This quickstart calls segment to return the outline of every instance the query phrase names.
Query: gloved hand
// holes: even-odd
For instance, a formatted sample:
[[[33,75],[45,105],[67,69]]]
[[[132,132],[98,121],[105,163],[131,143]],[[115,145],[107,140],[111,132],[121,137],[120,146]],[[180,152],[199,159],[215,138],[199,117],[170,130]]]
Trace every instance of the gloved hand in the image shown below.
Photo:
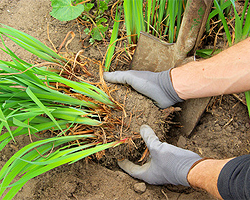
[[[104,73],[104,79],[109,82],[115,83],[119,83],[128,84],[130,85],[136,90],[142,94],[154,100],[160,108],[165,108],[170,106],[176,103],[184,101],[177,95],[177,94],[174,89],[171,81],[170,74],[170,70],[156,73],[148,71],[140,71],[130,70],[128,71],[105,72]]]
[[[148,183],[157,185],[170,184],[178,185],[189,186],[189,184],[187,180],[187,176],[190,169],[195,162],[201,160],[201,157],[197,154],[191,151],[182,149],[164,142],[164,143],[160,142],[158,137],[157,137],[152,129],[147,125],[142,125],[140,129],[140,133],[146,144],[151,154],[151,158],[149,162],[141,166],[133,164],[131,161],[125,160],[118,162],[118,165],[126,172],[130,175],[136,178],[143,180]]]

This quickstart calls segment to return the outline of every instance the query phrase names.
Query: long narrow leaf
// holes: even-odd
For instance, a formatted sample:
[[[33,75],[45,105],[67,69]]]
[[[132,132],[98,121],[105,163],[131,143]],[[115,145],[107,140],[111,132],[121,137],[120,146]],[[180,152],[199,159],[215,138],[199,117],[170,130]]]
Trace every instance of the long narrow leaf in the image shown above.
[[[38,146],[43,145],[49,145],[52,147],[53,143],[57,146],[60,144],[66,143],[73,140],[84,138],[88,138],[95,137],[92,135],[85,135],[81,136],[69,136],[57,138],[52,138],[32,143],[18,151],[5,165],[0,172],[0,179],[4,178],[4,179],[0,186],[0,195],[3,195],[2,194],[6,188],[7,185],[14,179],[17,174],[22,172],[24,167],[29,163],[23,161],[21,167],[20,164],[20,160],[23,156],[23,154],[25,159],[29,159],[28,158],[33,160],[35,157],[39,156],[37,152],[33,150],[34,151],[27,154],[26,153],[30,150],[34,148],[39,148],[39,150],[42,150],[41,148],[43,148],[43,152],[41,153],[43,153],[51,149],[52,148],[48,148],[45,146],[45,148],[41,147]],[[9,199],[8,194],[14,196],[18,190],[14,193],[10,191],[4,198],[5,199]],[[18,168],[15,167],[19,165],[20,167]],[[16,168],[16,171],[11,170]],[[18,180],[21,181],[22,179]],[[19,187],[20,185],[16,186]]]
[[[246,91],[248,92],[245,92],[246,101],[248,109],[249,116],[250,118],[250,91]]]
[[[157,30],[160,30],[160,25],[161,25],[163,18],[165,10],[165,8],[166,0],[162,0],[160,1],[159,10],[158,17],[157,26]],[[160,32],[162,31],[158,31]]]
[[[225,18],[222,11],[221,7],[219,5],[217,0],[214,0],[214,4],[216,8],[217,9],[223,25],[227,38],[229,45],[230,46],[232,45],[232,41],[228,26]]]
[[[176,28],[177,26],[176,31],[176,38],[178,38],[178,36],[181,24],[181,18],[183,11],[182,5],[182,1],[179,1],[178,5],[177,6],[177,24]]]
[[[229,1],[225,1],[224,3],[220,5],[220,7],[222,11],[225,10],[225,9],[230,7],[231,6],[231,2]],[[208,18],[208,22],[214,17],[219,14],[219,10],[217,9],[214,10],[210,13]]]
[[[52,138],[47,139],[35,142],[32,143],[24,147],[16,153],[9,159],[1,170],[0,173],[0,179],[3,178],[3,174],[5,174],[7,170],[16,159],[17,161],[19,157],[20,158],[24,155],[29,151],[34,148],[44,144],[53,142],[58,141],[62,141],[67,142],[79,139],[86,138],[96,137],[93,135],[80,135],[78,136],[68,136]],[[12,169],[12,168],[13,167],[9,168]]]
[[[250,11],[249,13],[250,8],[248,7],[247,15],[245,20],[245,24],[242,31],[242,39],[244,39],[248,37],[250,32]],[[245,13],[244,12],[242,18],[244,18]],[[248,2],[249,2],[249,0],[245,1]]]
[[[29,45],[20,40],[17,39],[11,36],[6,36],[8,37],[14,42],[20,46],[21,47],[37,56],[42,59],[50,62],[61,63],[55,59],[51,56],[47,54],[42,51],[40,51]]]
[[[131,1],[129,0],[124,0],[123,7],[124,5],[124,13],[125,19],[126,31],[128,36],[132,35],[133,24],[132,17]],[[131,44],[132,39],[131,41],[131,37],[128,37],[129,44],[130,42]]]
[[[34,159],[34,153],[38,154],[35,151],[33,154],[29,153],[30,154],[29,158],[28,156],[24,157],[25,159],[22,159],[20,156],[19,163],[23,162],[22,163],[22,169],[18,170],[20,174],[24,169],[26,172],[17,182],[11,185],[11,190],[5,195],[4,199],[7,199],[12,198],[27,181],[37,176],[54,168],[63,164],[76,162],[77,161],[87,156],[91,155],[95,153],[117,145],[121,143],[122,143],[122,141],[120,142],[115,142],[101,145],[81,151],[81,149],[85,149],[87,147],[91,146],[91,144],[73,148],[72,149],[68,149],[62,148],[62,151],[58,151],[54,153],[48,158],[41,159],[43,158],[41,158],[35,162],[29,162],[33,157]],[[12,173],[9,173],[6,177],[7,180],[5,186],[2,190],[4,191],[6,187],[6,185],[10,183],[10,180],[14,178],[17,174],[16,172]],[[29,165],[33,163],[33,166]],[[30,159],[26,161],[25,160],[26,159]],[[38,165],[35,167],[36,163]],[[89,136],[85,136],[85,138],[87,137]],[[45,149],[43,149],[44,153]],[[12,163],[15,164],[17,163]]]
[[[33,125],[34,128],[40,131],[52,129],[52,127],[54,131],[58,130],[57,126],[55,126],[54,122],[50,121],[51,122],[47,122],[36,124],[38,125]],[[1,135],[0,136],[0,150],[2,150],[8,142],[12,139],[9,133],[7,132]],[[28,130],[26,128],[26,130],[21,127],[19,127],[14,131],[13,132],[13,136],[16,137],[16,136],[28,134]],[[62,129],[66,129],[66,124],[68,124],[68,122],[64,120],[57,120],[58,123]],[[32,129],[30,130],[31,134],[33,134],[37,132]]]
[[[5,27],[6,28],[0,28],[0,33],[4,33],[12,36],[20,40],[21,41],[25,42],[27,45],[32,46],[38,50],[43,52],[49,55],[62,61],[66,61],[66,60],[52,50],[41,42],[35,38],[23,32],[8,26],[3,24],[0,24],[1,25]],[[31,53],[33,53],[32,51]]]
[[[152,0],[148,0],[147,7],[147,12],[144,14],[147,14],[147,18],[146,16],[147,22],[147,32],[149,33],[150,28],[149,30],[150,24],[150,20],[152,9]]]
[[[236,9],[234,0],[230,0],[233,6],[235,18],[235,42],[238,43],[242,38],[242,25],[241,20]]]
[[[2,125],[5,126],[9,133],[14,142],[16,142],[14,138],[11,130],[6,118],[5,117],[2,111],[1,106],[0,109],[0,120]]]
[[[117,39],[119,28],[120,12],[118,12],[118,6],[116,10],[115,20],[113,28],[111,37],[109,46],[108,47],[108,51],[106,56],[105,67],[105,71],[109,71],[111,60],[114,53],[115,48],[116,44],[115,40]]]
[[[34,94],[30,89],[31,88],[28,88],[27,87],[26,92],[30,97],[40,108],[44,110],[44,111],[50,118],[61,131],[62,131],[61,127],[60,126],[57,122],[53,116],[48,110],[42,103]]]

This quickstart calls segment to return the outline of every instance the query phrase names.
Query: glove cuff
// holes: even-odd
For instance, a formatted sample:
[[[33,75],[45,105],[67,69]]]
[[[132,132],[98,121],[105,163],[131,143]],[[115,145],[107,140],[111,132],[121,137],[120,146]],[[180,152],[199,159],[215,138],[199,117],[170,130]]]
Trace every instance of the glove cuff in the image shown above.
[[[159,73],[159,80],[158,78],[159,84],[164,92],[169,96],[174,103],[174,104],[177,103],[184,101],[184,100],[179,97],[174,88],[172,83],[171,76],[171,71],[173,68],[168,69],[170,70],[164,71]]]
[[[206,157],[204,158],[203,158],[199,160],[198,160],[195,162],[193,164],[189,170],[187,174],[187,178],[188,176],[188,175],[190,172],[196,165],[205,160],[211,159],[213,158]],[[189,182],[187,179],[187,181],[190,187],[193,187]]]
[[[179,166],[175,173],[176,173],[175,175],[177,178],[177,184],[174,185],[177,185],[190,186],[189,182],[187,180],[188,173],[189,173],[194,164],[198,162],[203,159],[199,156],[200,155],[194,153],[194,154],[191,158],[190,156],[185,158],[186,159],[181,160],[181,163],[179,163]]]

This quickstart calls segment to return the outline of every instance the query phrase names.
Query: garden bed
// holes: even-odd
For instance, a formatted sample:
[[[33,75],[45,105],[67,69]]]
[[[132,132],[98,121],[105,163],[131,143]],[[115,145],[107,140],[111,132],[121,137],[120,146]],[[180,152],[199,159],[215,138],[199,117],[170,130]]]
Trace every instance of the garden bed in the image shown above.
[[[181,115],[180,111],[175,112],[174,115],[168,115],[169,110],[161,110],[153,104],[151,100],[135,92],[134,90],[127,86],[108,84],[110,90],[117,89],[111,94],[114,99],[120,103],[125,105],[126,117],[123,111],[113,111],[116,118],[123,122],[124,125],[115,127],[115,135],[124,137],[129,137],[134,138],[128,144],[124,144],[113,149],[108,150],[104,156],[99,160],[82,160],[70,165],[64,165],[30,180],[16,196],[14,199],[165,199],[166,195],[170,199],[214,199],[204,192],[182,187],[156,186],[147,185],[146,191],[141,193],[136,192],[134,188],[139,181],[130,177],[119,169],[116,163],[116,158],[126,157],[134,161],[138,161],[141,157],[146,147],[139,137],[139,127],[143,124],[147,124],[151,126],[162,141],[166,141],[184,148],[194,151],[204,157],[226,158],[245,154],[249,153],[249,143],[250,139],[249,130],[249,119],[246,106],[241,103],[235,96],[229,95],[213,98],[197,126],[189,138],[180,134],[178,127],[182,125],[175,121],[175,118],[171,119],[172,124],[166,123],[166,115],[171,118],[175,115]],[[51,17],[49,13],[51,11],[50,0],[45,0],[41,1],[37,0],[2,0],[0,6],[0,22],[25,32],[45,43],[49,46],[48,33],[55,46],[59,47],[64,38],[69,31],[73,31],[76,35],[75,39],[69,44],[69,50],[75,53],[84,48],[82,42],[87,36],[83,31],[83,27],[74,21],[66,22],[61,22]],[[21,137],[17,139],[17,144],[12,143],[7,145],[7,148],[0,152],[0,165],[2,166],[17,150],[30,143],[29,137]],[[91,59],[102,60],[108,46],[103,42],[99,42],[90,47],[86,48],[83,55]],[[12,50],[23,58],[30,62],[34,62],[35,58],[7,40],[6,43]],[[127,62],[114,66],[110,69],[115,70],[121,69],[125,70],[129,68]],[[98,79],[98,67],[93,65],[91,70],[96,76],[91,79],[95,80]],[[9,59],[0,54],[0,59],[6,60]],[[239,94],[240,99],[244,99],[244,94]]]

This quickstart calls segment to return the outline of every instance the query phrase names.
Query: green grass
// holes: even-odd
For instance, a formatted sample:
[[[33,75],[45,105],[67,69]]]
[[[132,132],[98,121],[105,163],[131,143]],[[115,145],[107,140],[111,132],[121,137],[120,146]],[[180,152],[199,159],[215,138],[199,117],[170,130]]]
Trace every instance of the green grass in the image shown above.
[[[178,0],[179,1],[173,0],[160,0],[162,1],[157,0],[147,1],[146,5],[144,10],[142,5],[144,1],[130,0],[125,0],[124,4],[125,26],[126,24],[127,35],[137,34],[137,36],[133,38],[128,38],[130,43],[136,43],[139,37],[141,31],[146,31],[152,34],[171,43],[175,41],[178,36],[179,31],[181,22],[182,15],[184,11],[184,8],[186,4],[186,1]]]
[[[102,126],[103,122],[101,120],[107,111],[104,107],[114,107],[117,105],[109,99],[111,98],[99,88],[86,82],[75,82],[61,76],[54,72],[48,70],[47,65],[64,65],[69,62],[58,54],[36,39],[22,32],[2,24],[0,28],[1,39],[5,49],[1,49],[2,53],[6,53],[11,57],[12,61],[6,61],[0,60],[0,128],[1,132],[0,139],[0,151],[11,141],[15,142],[15,137],[22,135],[28,137],[37,137],[36,134],[42,131],[51,130],[55,133],[54,137],[33,142],[24,147],[11,157],[0,171],[0,195],[2,199],[11,199],[28,180],[61,165],[67,163],[71,164],[85,157],[108,148],[113,147],[124,141],[110,142],[105,144],[98,142],[98,138],[93,134],[77,135],[68,136],[71,128],[77,124],[85,125],[85,128]],[[26,50],[46,61],[44,65],[40,64],[34,65],[21,59],[5,45],[2,35],[7,37]],[[60,84],[60,87],[65,86],[68,92],[60,92],[55,85]],[[20,179],[13,183],[14,177],[20,177]],[[3,194],[9,187],[10,189],[4,197]],[[77,95],[81,97],[80,99],[73,97]],[[16,127],[15,131],[10,127]]]
[[[0,197],[8,187],[12,187],[8,192],[3,199],[12,199],[15,195],[27,181],[37,176],[61,165],[68,163],[71,164],[79,160],[95,153],[115,146],[120,144],[122,142],[114,142],[105,144],[91,143],[86,144],[86,141],[79,146],[74,145],[70,145],[58,148],[53,152],[42,157],[40,154],[48,153],[52,149],[64,144],[64,145],[72,141],[77,140],[87,139],[95,137],[94,135],[83,135],[79,136],[72,136],[58,137],[46,139],[36,142],[31,143],[23,148],[11,157],[1,170],[0,173],[0,178],[2,182],[0,186]],[[21,175],[20,179],[14,183],[11,182],[17,175]]]
[[[145,9],[143,5],[144,0],[123,0],[123,6],[125,22],[127,36],[129,44],[136,44],[140,35],[140,31],[145,31],[149,33],[167,41],[171,43],[176,41],[179,31],[181,23],[182,15],[186,4],[186,0],[160,0],[149,0],[145,3]],[[106,71],[108,71],[112,57],[114,53],[115,46],[115,42],[113,42],[117,40],[118,27],[118,23],[114,21],[114,26],[110,42],[108,53],[106,58],[105,65]]]
[[[108,47],[106,58],[105,65],[105,71],[109,71],[110,65],[112,60],[112,56],[113,56],[115,50],[116,42],[118,36],[119,26],[120,22],[119,22],[121,15],[121,13],[119,11],[117,6],[115,17],[115,21],[113,26],[112,33],[109,46]]]

